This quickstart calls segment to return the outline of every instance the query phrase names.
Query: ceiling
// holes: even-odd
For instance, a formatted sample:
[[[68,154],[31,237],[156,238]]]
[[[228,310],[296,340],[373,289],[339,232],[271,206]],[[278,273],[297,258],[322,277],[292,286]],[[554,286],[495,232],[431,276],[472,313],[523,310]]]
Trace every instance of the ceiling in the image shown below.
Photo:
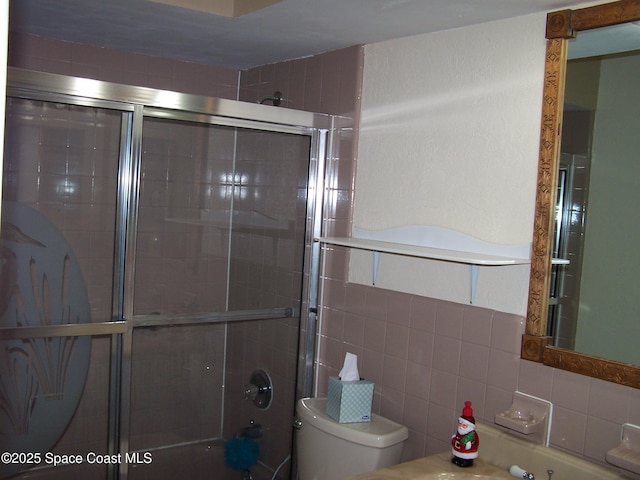
[[[303,57],[354,45],[373,43],[418,34],[455,28],[533,13],[574,7],[585,2],[578,0],[284,0],[261,9],[233,18],[146,0],[10,0],[10,30],[80,43],[242,70],[251,67]]]

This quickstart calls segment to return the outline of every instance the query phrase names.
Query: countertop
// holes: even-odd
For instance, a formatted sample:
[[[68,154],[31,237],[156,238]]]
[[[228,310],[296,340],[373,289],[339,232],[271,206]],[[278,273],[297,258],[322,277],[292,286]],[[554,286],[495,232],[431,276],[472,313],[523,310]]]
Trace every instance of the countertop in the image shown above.
[[[446,480],[451,479],[468,480],[485,478],[500,479],[513,479],[509,472],[484,461],[481,457],[475,460],[473,466],[466,468],[459,467],[451,463],[451,453],[447,452],[415,460],[372,472],[363,473],[349,478],[348,480],[420,480],[441,479]]]

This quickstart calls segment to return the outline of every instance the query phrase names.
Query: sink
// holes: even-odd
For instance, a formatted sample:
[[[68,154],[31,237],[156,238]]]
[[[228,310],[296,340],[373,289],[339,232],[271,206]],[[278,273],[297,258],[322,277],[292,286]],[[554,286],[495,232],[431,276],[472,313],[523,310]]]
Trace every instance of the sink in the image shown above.
[[[547,478],[543,472],[550,468],[555,471],[554,478],[580,478],[580,480],[622,480],[626,478],[613,470],[606,469],[559,450],[514,437],[511,433],[506,433],[498,427],[478,422],[477,429],[481,442],[479,458],[475,459],[472,468],[459,468],[451,463],[451,452],[446,452],[428,456],[376,471],[364,473],[351,478],[350,480],[514,480],[508,470],[510,465],[516,464],[538,474],[538,478]]]
[[[448,451],[443,453],[434,455],[397,465],[373,472],[369,472],[352,477],[348,480],[490,480],[513,479],[506,469],[491,465],[481,458],[474,460],[473,466],[466,468],[457,467],[451,463],[451,455]]]
[[[393,469],[386,469],[373,472],[364,473],[354,477],[351,477],[347,480],[501,480],[512,477],[499,474],[494,475],[476,474],[469,472],[452,472],[424,473],[417,471],[413,471],[408,473],[397,470],[395,471]]]

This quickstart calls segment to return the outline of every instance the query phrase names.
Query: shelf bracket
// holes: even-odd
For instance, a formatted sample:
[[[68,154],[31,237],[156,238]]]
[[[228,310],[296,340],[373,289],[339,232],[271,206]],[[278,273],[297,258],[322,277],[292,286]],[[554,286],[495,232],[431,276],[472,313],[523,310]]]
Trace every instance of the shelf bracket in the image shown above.
[[[479,272],[479,265],[471,264],[470,267],[470,304],[474,303]]]
[[[381,252],[373,250],[373,254],[372,277],[372,285],[376,285],[377,281]]]
[[[479,265],[471,264],[470,267],[470,304],[473,304],[474,302],[476,292],[479,273]],[[376,285],[378,276],[381,252],[373,250],[372,253],[372,285]]]

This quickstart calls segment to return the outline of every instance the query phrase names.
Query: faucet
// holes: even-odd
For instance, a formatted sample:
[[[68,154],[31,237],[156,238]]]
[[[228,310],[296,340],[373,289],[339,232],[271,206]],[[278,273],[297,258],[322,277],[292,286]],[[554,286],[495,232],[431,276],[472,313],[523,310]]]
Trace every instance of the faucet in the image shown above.
[[[532,473],[526,471],[520,467],[516,465],[512,465],[509,469],[509,472],[512,476],[526,480],[535,480],[535,475]]]

